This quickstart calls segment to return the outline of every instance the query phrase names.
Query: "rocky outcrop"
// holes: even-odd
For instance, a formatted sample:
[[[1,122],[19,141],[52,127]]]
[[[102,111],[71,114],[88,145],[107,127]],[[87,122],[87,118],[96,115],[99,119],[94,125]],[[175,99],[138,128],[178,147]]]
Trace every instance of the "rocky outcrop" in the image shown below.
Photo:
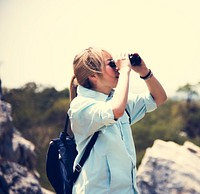
[[[141,165],[139,166],[137,183],[141,194],[200,194],[200,148],[192,143],[188,142],[181,146],[173,142],[167,142],[159,140],[156,140],[151,148],[147,149],[142,161]]]
[[[0,194],[34,194],[51,193],[41,188],[38,179],[39,174],[36,172],[35,167],[36,162],[35,147],[32,143],[22,137],[18,130],[14,126],[12,121],[11,110],[11,105],[1,100],[0,101]]]
[[[34,194],[40,194],[43,192],[42,191],[36,176],[32,173],[25,167],[14,162],[11,162],[7,160],[0,159],[0,190],[1,192],[0,193],[3,193],[8,194],[8,193],[12,194],[16,193],[23,194],[27,193]]]

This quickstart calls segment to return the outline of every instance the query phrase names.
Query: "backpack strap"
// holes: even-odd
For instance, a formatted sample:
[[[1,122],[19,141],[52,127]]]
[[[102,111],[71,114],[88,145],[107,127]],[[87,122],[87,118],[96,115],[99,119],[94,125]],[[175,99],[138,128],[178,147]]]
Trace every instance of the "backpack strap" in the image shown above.
[[[73,173],[73,183],[75,183],[78,178],[79,175],[85,162],[89,156],[90,153],[96,141],[99,134],[99,131],[98,131],[94,133],[86,147],[86,148],[79,162],[75,167],[75,169]],[[68,133],[68,130],[69,118],[68,114],[67,114],[65,126],[64,131],[64,133],[67,137]],[[125,109],[126,112],[129,117],[129,124],[131,124],[131,118],[129,113],[127,109]]]
[[[131,118],[130,114],[126,108],[125,110],[129,118],[129,124],[131,124]]]
[[[78,178],[79,175],[81,171],[82,167],[89,156],[90,152],[94,145],[97,139],[99,132],[100,131],[98,131],[94,133],[86,147],[86,148],[79,162],[75,167],[75,169],[72,176],[73,176],[72,179],[73,179],[73,183],[75,183]],[[69,127],[70,122],[69,121],[69,117],[67,113],[65,124],[64,130],[62,134],[63,136],[63,138],[65,138],[69,136],[73,135],[73,133],[70,126]]]
[[[70,124],[69,115],[67,114],[65,122],[65,124],[63,132],[64,136],[67,137],[67,136],[72,137],[74,136],[72,131],[71,128]]]
[[[93,136],[91,138],[88,144],[87,145],[82,157],[78,164],[75,167],[75,169],[73,175],[73,182],[75,183],[80,173],[85,162],[89,156],[90,152],[96,141],[99,134],[99,131],[95,132]]]

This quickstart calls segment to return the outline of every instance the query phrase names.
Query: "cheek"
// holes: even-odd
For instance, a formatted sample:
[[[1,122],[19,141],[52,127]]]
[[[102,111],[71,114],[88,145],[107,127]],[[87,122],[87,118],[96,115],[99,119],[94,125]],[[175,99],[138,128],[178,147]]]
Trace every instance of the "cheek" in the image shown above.
[[[109,66],[106,66],[105,71],[106,74],[112,77],[113,77],[117,76],[115,74],[115,70]]]

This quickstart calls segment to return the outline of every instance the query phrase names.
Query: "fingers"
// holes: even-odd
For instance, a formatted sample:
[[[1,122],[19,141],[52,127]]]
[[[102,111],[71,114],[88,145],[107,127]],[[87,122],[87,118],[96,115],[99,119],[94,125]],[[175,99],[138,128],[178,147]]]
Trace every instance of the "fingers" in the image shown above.
[[[127,59],[128,57],[127,53],[121,53],[120,56],[121,59]]]
[[[126,53],[120,53],[120,55],[118,55],[115,59],[117,67],[120,69],[124,66],[128,66],[129,67],[130,66],[130,62],[128,56],[128,54]]]

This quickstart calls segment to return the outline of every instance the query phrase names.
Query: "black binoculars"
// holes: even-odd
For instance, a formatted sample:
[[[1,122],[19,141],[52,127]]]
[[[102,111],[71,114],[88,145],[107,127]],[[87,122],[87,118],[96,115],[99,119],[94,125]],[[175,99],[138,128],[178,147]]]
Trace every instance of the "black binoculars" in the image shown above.
[[[141,57],[136,53],[132,54],[129,54],[128,56],[132,67],[133,66],[139,66],[141,63]],[[109,65],[111,68],[116,68],[116,65],[114,60],[110,60]]]

